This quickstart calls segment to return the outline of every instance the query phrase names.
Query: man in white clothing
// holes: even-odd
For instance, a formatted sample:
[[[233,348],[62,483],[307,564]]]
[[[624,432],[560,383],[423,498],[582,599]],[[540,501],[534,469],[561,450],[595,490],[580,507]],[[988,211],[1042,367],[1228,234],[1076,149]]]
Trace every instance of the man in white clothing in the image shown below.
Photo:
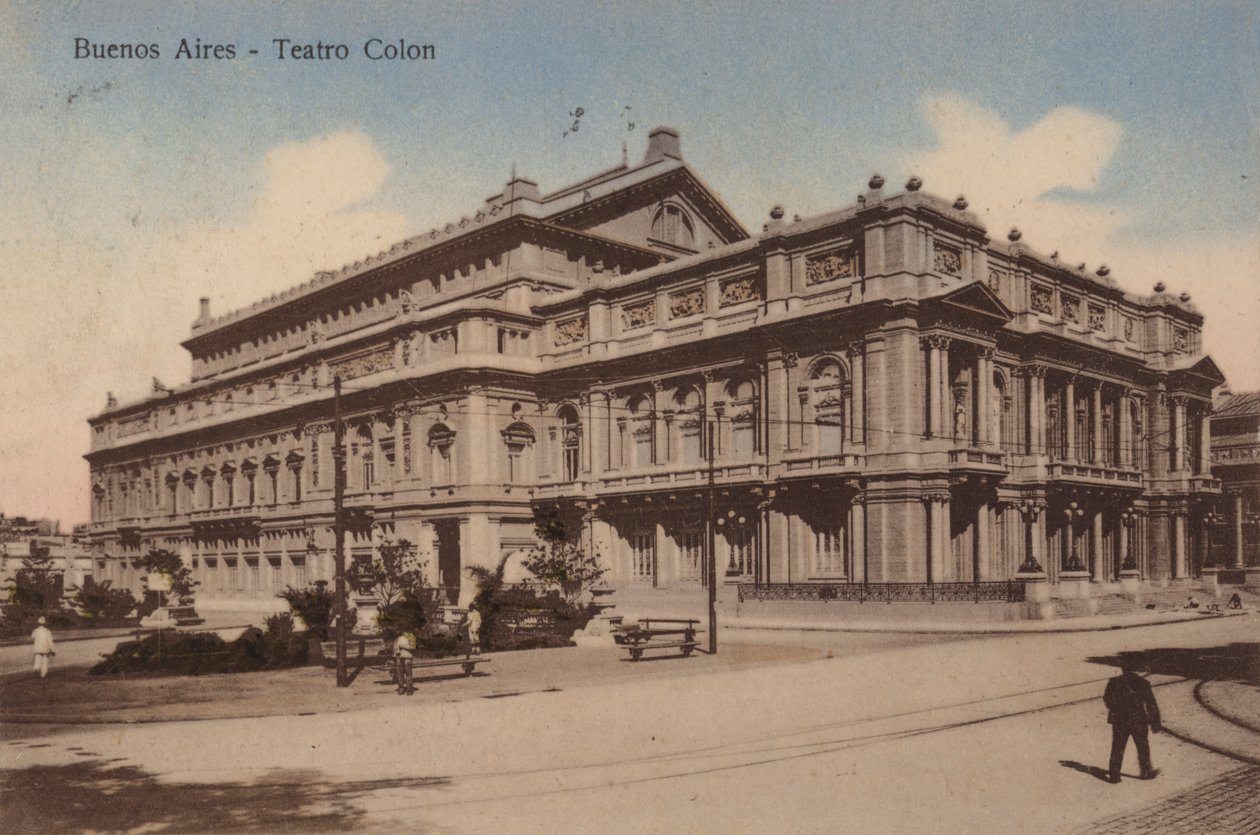
[[[41,679],[46,677],[48,670],[49,660],[55,653],[53,638],[51,631],[46,627],[46,618],[41,616],[38,620],[38,625],[32,633],[34,658],[34,670],[38,672]]]

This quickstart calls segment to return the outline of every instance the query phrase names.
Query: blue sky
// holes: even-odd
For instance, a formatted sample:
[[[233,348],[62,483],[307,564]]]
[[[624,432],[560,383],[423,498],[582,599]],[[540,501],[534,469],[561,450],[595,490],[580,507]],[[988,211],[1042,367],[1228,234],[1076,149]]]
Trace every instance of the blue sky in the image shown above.
[[[996,235],[1018,222],[1032,246],[1094,265],[1106,260],[1125,289],[1147,293],[1156,279],[1192,293],[1209,320],[1207,344],[1237,388],[1260,387],[1253,339],[1257,302],[1260,61],[1260,6],[1255,3],[576,3],[29,4],[0,1],[0,150],[13,176],[0,181],[0,288],[12,302],[0,316],[5,378],[23,378],[0,418],[0,510],[78,520],[86,514],[85,417],[102,407],[107,389],[126,399],[142,395],[154,373],[172,384],[187,378],[187,358],[178,346],[204,293],[219,312],[259,298],[423,229],[470,213],[501,186],[513,164],[548,190],[617,162],[624,141],[637,159],[650,128],[665,123],[681,130],[685,157],[751,229],[775,202],[802,216],[846,205],[876,169],[896,184],[918,173],[931,191],[965,192]],[[364,61],[360,45],[372,36],[435,44],[439,60],[422,63]],[[73,60],[74,37],[100,42],[158,43],[162,58],[148,61]],[[352,54],[345,62],[276,61],[271,40],[346,42]],[[235,61],[175,61],[179,38],[237,44]],[[565,136],[575,106],[585,109],[579,131]],[[31,468],[51,474],[33,485]]]

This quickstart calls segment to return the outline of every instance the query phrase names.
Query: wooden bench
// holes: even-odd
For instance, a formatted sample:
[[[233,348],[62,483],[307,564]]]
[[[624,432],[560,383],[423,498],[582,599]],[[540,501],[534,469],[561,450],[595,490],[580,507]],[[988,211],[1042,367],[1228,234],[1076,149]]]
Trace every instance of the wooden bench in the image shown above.
[[[645,652],[650,650],[673,649],[681,650],[682,657],[689,657],[699,644],[695,639],[700,621],[691,619],[646,618],[633,625],[619,628],[614,634],[614,641],[629,652],[632,661],[639,661]]]
[[[412,668],[413,680],[418,670],[451,666],[462,666],[464,676],[471,676],[475,670],[477,664],[491,661],[490,656],[470,655],[463,657],[456,657],[433,659],[413,659]],[[392,683],[397,684],[397,674],[396,665],[392,655],[386,657],[386,664],[376,668],[390,673]]]

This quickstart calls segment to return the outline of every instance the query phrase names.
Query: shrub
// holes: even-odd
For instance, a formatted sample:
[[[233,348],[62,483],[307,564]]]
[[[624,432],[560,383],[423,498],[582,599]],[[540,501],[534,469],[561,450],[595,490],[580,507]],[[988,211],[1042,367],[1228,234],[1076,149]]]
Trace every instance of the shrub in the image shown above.
[[[88,577],[83,587],[77,590],[73,599],[74,605],[85,620],[95,624],[116,623],[125,620],[137,606],[137,598],[127,589],[114,589],[108,580],[98,583]]]
[[[378,619],[378,625],[381,636],[386,642],[392,642],[400,633],[409,632],[415,635],[421,635],[424,628],[431,620],[432,611],[435,607],[428,595],[418,596],[412,591],[407,591],[401,598],[381,607]]]
[[[300,617],[306,625],[309,635],[321,641],[327,641],[333,616],[335,594],[329,590],[327,581],[317,581],[300,590],[288,586],[285,591],[277,595],[288,603],[293,613]]]
[[[245,672],[302,665],[307,662],[307,645],[302,635],[294,633],[284,637],[251,628],[230,644],[214,633],[164,630],[151,634],[140,640],[120,643],[112,653],[88,671],[92,675],[138,673],[157,673],[190,675]]]
[[[281,612],[265,617],[264,622],[267,635],[286,640],[294,634],[296,630],[294,618],[291,612]]]

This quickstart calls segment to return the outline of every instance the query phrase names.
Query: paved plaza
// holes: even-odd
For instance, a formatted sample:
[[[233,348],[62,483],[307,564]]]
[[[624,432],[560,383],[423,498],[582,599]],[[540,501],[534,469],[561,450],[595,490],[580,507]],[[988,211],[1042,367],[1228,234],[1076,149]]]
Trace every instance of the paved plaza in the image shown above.
[[[1244,725],[1255,683],[1257,617],[1247,616],[1102,632],[992,636],[865,636],[841,633],[724,633],[719,656],[631,663],[612,647],[499,654],[485,677],[422,682],[414,699],[392,697],[372,675],[359,676],[337,713],[307,709],[313,697],[232,693],[242,718],[99,724],[8,724],[0,752],[4,831],[327,831],[357,828],[375,831],[631,832],[1255,832],[1247,795],[1260,761],[1260,734]],[[1132,750],[1120,786],[1099,779],[1111,740],[1100,695],[1119,658],[1134,652],[1149,661],[1168,732],[1151,738],[1159,779],[1138,781]],[[312,671],[283,685],[336,694],[328,674]],[[250,716],[256,700],[280,702],[273,714]],[[207,677],[204,703],[221,705]]]

